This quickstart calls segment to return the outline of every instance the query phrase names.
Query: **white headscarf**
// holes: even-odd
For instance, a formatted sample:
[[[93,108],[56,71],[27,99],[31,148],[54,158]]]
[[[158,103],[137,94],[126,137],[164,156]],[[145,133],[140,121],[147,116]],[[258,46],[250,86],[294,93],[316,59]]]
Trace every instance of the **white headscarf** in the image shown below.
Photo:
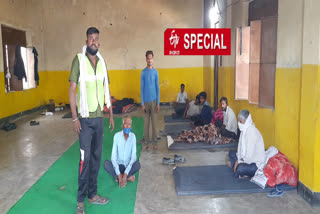
[[[240,156],[240,157],[244,157],[246,154],[246,145],[243,143],[245,139],[247,131],[250,125],[254,125],[253,121],[252,120],[251,114],[250,113],[247,119],[246,118],[245,124],[238,122],[239,130],[240,128],[241,133],[239,141],[239,145],[238,152]]]
[[[79,110],[81,117],[85,118],[89,116],[89,112],[87,100],[86,82],[86,78],[87,70],[85,59],[86,59],[86,52],[87,46],[83,46],[80,64],[80,75],[79,79],[80,83],[80,105]],[[103,68],[104,78],[104,85],[105,99],[105,103],[109,109],[110,105],[111,107],[110,95],[109,88],[108,75],[106,65],[104,60],[100,54],[101,53],[97,52],[97,55],[101,63]]]

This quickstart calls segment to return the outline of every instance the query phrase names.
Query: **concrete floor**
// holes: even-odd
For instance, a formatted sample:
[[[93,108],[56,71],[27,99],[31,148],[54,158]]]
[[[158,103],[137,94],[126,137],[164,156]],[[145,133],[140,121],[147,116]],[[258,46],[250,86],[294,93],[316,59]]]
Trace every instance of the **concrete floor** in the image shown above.
[[[179,164],[184,166],[209,165],[215,165],[224,164],[228,150],[213,150],[209,151],[205,150],[193,151],[171,152],[167,149],[166,139],[164,137],[159,143],[159,150],[156,152],[150,151],[141,153],[140,161],[142,166],[140,173],[135,210],[135,214],[164,213],[221,213],[225,214],[232,213],[256,213],[320,213],[320,208],[313,208],[307,203],[294,191],[287,192],[282,198],[268,198],[266,193],[258,194],[247,194],[200,196],[176,196],[172,174],[173,166],[164,166],[160,163],[163,157],[171,157],[175,154],[181,155],[187,159],[187,163]],[[25,116],[16,121],[18,128],[10,132],[0,131],[0,213],[6,213],[16,202],[73,143],[78,137],[73,133],[70,119],[61,119],[62,115],[67,111],[58,112],[53,116],[40,116],[40,112]],[[172,113],[172,108],[163,106],[159,115],[159,129],[162,131],[164,126],[163,115]],[[40,121],[40,126],[29,127],[30,120],[35,120]],[[140,110],[131,114],[134,116],[138,116],[143,114]]]

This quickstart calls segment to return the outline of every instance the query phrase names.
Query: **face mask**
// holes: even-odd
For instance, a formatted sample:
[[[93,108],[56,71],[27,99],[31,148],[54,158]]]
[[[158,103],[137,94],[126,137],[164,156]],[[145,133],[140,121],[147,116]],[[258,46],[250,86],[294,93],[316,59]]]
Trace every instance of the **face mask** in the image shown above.
[[[239,122],[238,121],[238,126],[240,130],[240,131],[244,131],[244,130],[245,126],[244,128],[245,125]]]
[[[98,50],[99,49],[95,50],[90,47],[88,45],[86,50],[90,55],[95,56],[98,51]]]
[[[132,128],[124,128],[124,133],[128,135],[130,133],[131,129]]]

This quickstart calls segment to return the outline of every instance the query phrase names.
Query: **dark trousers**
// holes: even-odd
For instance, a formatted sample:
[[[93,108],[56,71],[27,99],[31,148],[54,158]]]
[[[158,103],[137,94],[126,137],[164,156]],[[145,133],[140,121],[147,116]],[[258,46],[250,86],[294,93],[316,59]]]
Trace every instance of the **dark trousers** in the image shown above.
[[[221,131],[221,134],[222,136],[234,139],[238,139],[239,138],[238,135],[237,135],[233,132],[230,131],[225,128],[224,127]],[[215,126],[221,128],[223,125],[223,121],[222,121],[219,119],[218,118],[215,122]],[[240,133],[239,131],[238,129],[238,133]]]
[[[177,116],[179,117],[183,117],[184,111],[185,113],[186,104],[184,103],[176,103],[175,110]]]
[[[80,151],[79,173],[78,178],[78,189],[77,198],[78,202],[83,202],[88,195],[88,198],[93,198],[97,193],[97,178],[99,171],[101,158],[101,154],[103,141],[104,119],[102,118],[86,118],[80,119],[81,127],[81,131],[79,135]]]
[[[255,163],[248,164],[244,163],[240,163],[237,168],[235,174],[234,172],[234,177],[238,178],[240,176],[246,176],[250,177],[250,178],[254,176],[256,171],[257,171],[257,167]],[[231,164],[233,170],[234,166],[234,165],[237,160],[236,151],[232,150],[230,151],[229,152],[229,157]]]
[[[104,163],[104,169],[116,180],[118,179],[118,175],[117,177],[115,170],[111,161],[107,160]],[[134,162],[130,171],[128,175],[127,176],[128,178],[133,175],[137,172],[138,172],[141,167],[139,161],[135,161],[137,162]],[[124,165],[120,164],[119,167],[120,173],[124,173],[125,169],[126,169]]]
[[[195,126],[204,126],[205,125],[205,121],[202,119],[200,115],[195,115],[197,116],[192,116],[191,119],[194,123]]]
[[[237,136],[234,132],[228,131],[228,130],[224,128],[224,129],[221,130],[221,134],[222,136],[234,139],[238,138],[237,137]]]

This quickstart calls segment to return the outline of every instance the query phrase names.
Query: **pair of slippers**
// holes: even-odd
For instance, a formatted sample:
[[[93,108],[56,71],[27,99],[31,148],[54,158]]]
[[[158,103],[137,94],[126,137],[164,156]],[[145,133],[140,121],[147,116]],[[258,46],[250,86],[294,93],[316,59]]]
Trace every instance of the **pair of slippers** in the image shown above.
[[[165,158],[163,158],[162,163],[165,165],[175,165],[177,163],[185,163],[186,161],[186,159],[181,156],[179,156],[175,154],[174,157],[174,159],[168,158],[163,157]]]
[[[272,191],[268,194],[268,197],[280,197],[284,195],[284,190],[281,189],[281,186],[276,186],[274,190],[270,190]]]

